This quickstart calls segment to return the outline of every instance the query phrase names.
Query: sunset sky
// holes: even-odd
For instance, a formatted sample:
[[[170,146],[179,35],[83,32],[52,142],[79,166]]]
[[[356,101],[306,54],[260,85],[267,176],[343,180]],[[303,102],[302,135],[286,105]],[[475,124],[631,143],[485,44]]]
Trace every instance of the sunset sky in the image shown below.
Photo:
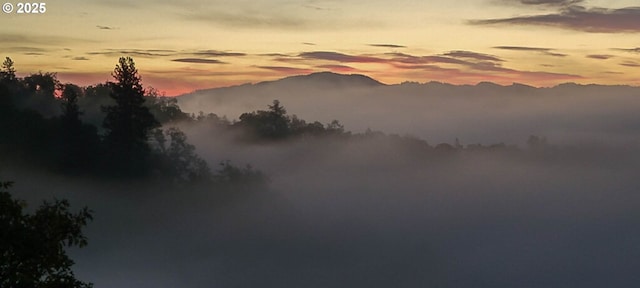
[[[203,0],[163,1],[141,0],[137,1],[111,0],[82,1],[60,0],[46,3],[45,14],[0,14],[0,56],[12,58],[20,75],[38,72],[57,72],[60,81],[86,85],[107,81],[120,56],[133,56],[146,86],[153,86],[171,96],[199,89],[278,79],[286,76],[323,71],[365,74],[387,84],[415,81],[420,82],[438,81],[459,84],[474,84],[485,80],[507,85],[515,82],[538,86],[551,86],[564,82],[640,85],[640,7],[637,0],[438,0],[430,1],[408,0],[385,1],[377,0],[263,0],[207,1]]]

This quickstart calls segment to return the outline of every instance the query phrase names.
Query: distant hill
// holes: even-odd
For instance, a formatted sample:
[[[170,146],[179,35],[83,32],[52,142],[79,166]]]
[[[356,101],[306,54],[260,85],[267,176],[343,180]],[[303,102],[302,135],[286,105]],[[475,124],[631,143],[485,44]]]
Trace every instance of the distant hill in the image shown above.
[[[279,80],[221,88],[206,89],[179,96],[177,101],[183,110],[192,113],[204,112],[227,116],[230,120],[237,119],[243,113],[266,108],[274,99],[278,99],[290,114],[297,114],[300,118],[326,123],[334,119],[340,120],[348,130],[362,131],[368,128],[377,129],[390,133],[410,134],[425,138],[451,142],[455,137],[463,135],[472,142],[520,141],[532,134],[549,136],[560,135],[567,138],[589,138],[596,129],[612,134],[637,127],[640,135],[640,91],[639,87],[625,86],[583,85],[570,83],[548,88],[538,88],[516,83],[506,86],[488,82],[482,82],[476,85],[455,85],[437,82],[420,83],[412,82],[388,85],[366,76],[356,74],[348,75],[323,72],[306,75],[287,77]]]
[[[178,96],[179,101],[183,104],[189,102],[196,101],[208,108],[207,102],[212,101],[218,103],[230,97],[235,98],[235,95],[249,95],[264,94],[265,92],[280,91],[290,91],[300,89],[324,90],[328,89],[333,90],[340,89],[369,88],[383,86],[386,85],[367,76],[358,74],[340,74],[329,72],[321,72],[305,75],[292,76],[273,81],[266,81],[253,84],[249,83],[235,86],[199,90]],[[187,111],[192,110],[191,107],[182,107]],[[192,108],[204,107],[198,105]]]
[[[217,88],[198,90],[194,92],[182,95],[180,96],[189,96],[194,94],[215,93],[219,90],[234,89],[246,89],[250,87],[261,89],[278,87],[276,88],[287,88],[287,86],[297,86],[302,85],[315,88],[336,88],[359,87],[372,87],[386,85],[378,81],[367,76],[359,74],[340,74],[329,72],[319,72],[306,75],[300,75],[292,76],[273,81],[266,81],[253,84],[246,84],[222,88]]]
[[[357,74],[340,74],[329,72],[319,72],[306,75],[300,75],[287,77],[276,81],[262,82],[258,83],[257,86],[280,85],[284,86],[293,84],[294,85],[307,85],[319,87],[348,88],[346,87],[375,87],[385,85],[382,83],[365,75]]]
[[[191,93],[184,94],[177,97],[182,110],[192,113],[202,111],[207,113],[211,112],[222,115],[226,115],[232,118],[236,118],[242,113],[264,108],[275,99],[279,100],[289,106],[298,101],[303,100],[308,103],[314,95],[319,93],[327,96],[327,92],[333,95],[341,95],[346,92],[350,93],[355,90],[359,91],[378,88],[386,85],[365,75],[355,74],[340,74],[329,72],[321,72],[305,75],[292,76],[273,81],[266,81],[253,84],[245,84],[227,87],[198,90]]]

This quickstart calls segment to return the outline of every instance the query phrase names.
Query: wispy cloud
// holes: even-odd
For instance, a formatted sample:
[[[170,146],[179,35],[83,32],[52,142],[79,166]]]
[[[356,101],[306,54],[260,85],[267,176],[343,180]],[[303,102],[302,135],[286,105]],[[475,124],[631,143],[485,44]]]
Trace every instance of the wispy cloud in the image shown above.
[[[333,65],[329,64],[327,65],[323,65],[315,66],[318,68],[330,70],[330,71],[340,73],[360,73],[364,72],[360,70],[349,66],[343,65]]]
[[[304,52],[299,54],[299,57],[306,59],[324,60],[340,62],[347,63],[383,63],[388,62],[388,60],[380,58],[368,56],[364,56],[358,55],[357,56],[344,54],[343,53],[322,51],[315,51],[313,52]]]
[[[468,51],[464,51],[458,50],[456,51],[451,51],[444,54],[446,56],[448,56],[456,58],[468,58],[477,60],[488,61],[493,61],[500,62],[504,61],[496,56]]]
[[[421,56],[416,56],[408,54],[402,53],[389,53],[387,54],[393,56],[392,60],[396,62],[408,64],[429,64],[436,63],[459,64],[467,64],[468,62],[466,61],[450,57],[441,56],[437,55]]]
[[[621,51],[625,52],[634,53],[640,53],[640,47],[636,48],[614,48],[613,50]]]
[[[602,60],[606,60],[614,57],[613,55],[597,54],[586,55],[587,58]]]
[[[556,84],[562,81],[570,81],[582,79],[580,75],[542,71],[524,71],[508,68],[502,65],[507,62],[498,56],[470,51],[455,50],[437,55],[414,55],[406,53],[395,52],[376,54],[349,54],[337,52],[323,51],[304,52],[297,55],[278,55],[276,60],[288,63],[296,63],[296,65],[309,65],[315,68],[327,69],[337,72],[352,72],[359,73],[357,64],[375,64],[388,65],[394,72],[405,75],[410,74],[413,78],[419,70],[427,73],[428,77],[440,80],[454,79],[468,83],[474,81],[498,81],[502,83],[513,82],[545,83]],[[565,54],[555,53],[549,48],[510,46],[498,46],[499,49],[540,53],[557,57]],[[278,67],[279,71],[289,71],[296,72],[300,68],[293,69]],[[317,60],[336,62],[336,64],[317,64]],[[354,64],[354,67],[345,64]]]
[[[507,18],[476,20],[467,21],[472,25],[524,25],[547,26],[577,31],[597,33],[635,33],[640,32],[640,7],[630,7],[617,9],[597,8],[587,8],[576,5],[572,5],[562,9],[556,13],[542,15],[522,16]]]
[[[568,55],[569,54],[558,53],[549,51],[545,53],[547,55],[557,57],[567,57]]]
[[[306,74],[314,72],[314,70],[305,68],[288,67],[280,66],[257,66],[258,68],[265,69],[273,71],[280,72],[288,74]]]
[[[628,67],[640,67],[640,63],[639,63],[635,61],[625,61],[621,63],[620,64],[620,65]]]
[[[77,43],[81,43],[94,42],[89,40],[69,37],[63,36],[57,36],[39,35],[37,36],[25,34],[0,33],[0,45],[5,47],[10,46],[37,46],[41,47],[58,46],[56,47],[65,46],[71,46]]]
[[[565,57],[569,55],[565,54],[554,52],[554,49],[548,48],[533,47],[513,46],[496,46],[492,48],[504,50],[519,51],[537,52],[545,55],[557,57]]]
[[[102,55],[112,57],[119,57],[124,55],[131,56],[148,58],[151,57],[170,56],[174,55],[175,51],[171,50],[147,49],[129,49],[125,50],[115,49],[105,49],[107,50],[100,51],[88,52],[87,55]]]
[[[542,71],[523,71],[495,66],[484,67],[484,70],[469,69],[469,67],[461,68],[447,68],[434,65],[400,65],[396,66],[404,71],[422,71],[426,74],[422,74],[424,78],[448,83],[461,84],[467,84],[475,82],[488,81],[499,83],[508,84],[516,82],[538,85],[555,85],[562,82],[579,80],[584,78],[582,76],[573,74],[548,72]],[[417,75],[412,72],[411,75]],[[473,68],[481,68],[477,66]]]
[[[584,0],[502,0],[503,3],[515,3],[525,5],[538,5],[559,6],[568,6],[573,5],[584,2]]]
[[[368,44],[368,46],[374,47],[391,48],[407,48],[406,46],[394,44]]]
[[[246,53],[211,50],[180,50],[182,51],[163,49],[106,49],[102,51],[87,52],[88,55],[101,55],[111,57],[119,57],[123,55],[146,58],[156,58],[169,57],[178,58],[173,60],[179,62],[204,63],[221,63],[220,61],[211,59],[205,59],[203,58],[218,57],[243,57],[248,55]],[[208,61],[202,61],[204,60],[210,60]]]
[[[217,60],[213,59],[193,58],[181,58],[179,59],[173,59],[170,61],[186,63],[207,64],[225,64],[227,63]]]
[[[51,50],[43,48],[38,47],[22,46],[16,46],[12,47],[3,47],[3,50],[9,52],[14,52],[27,54],[25,53],[38,53],[42,54],[42,53],[51,51]]]
[[[548,48],[528,47],[518,46],[495,46],[492,48],[506,50],[525,51],[545,52],[546,52],[552,49]]]
[[[72,57],[71,60],[78,61],[84,61],[91,60],[85,57]]]
[[[229,52],[213,50],[198,50],[200,51],[191,52],[191,53],[187,52],[185,53],[198,56],[211,57],[240,57],[248,55],[246,53],[234,52]]]
[[[100,25],[96,25],[97,28],[101,30],[112,30],[116,29],[115,27],[105,26]]]

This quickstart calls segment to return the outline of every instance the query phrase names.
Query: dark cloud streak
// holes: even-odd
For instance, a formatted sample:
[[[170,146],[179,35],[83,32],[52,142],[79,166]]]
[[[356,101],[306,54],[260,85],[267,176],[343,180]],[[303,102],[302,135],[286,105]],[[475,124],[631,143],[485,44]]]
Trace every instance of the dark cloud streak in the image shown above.
[[[560,12],[552,14],[528,16],[521,16],[509,18],[488,19],[480,20],[470,20],[467,24],[474,25],[521,25],[548,26],[577,31],[595,33],[636,33],[640,32],[640,7],[630,7],[617,9],[597,8],[587,8],[575,5],[562,9]]]
[[[529,47],[517,46],[495,46],[494,49],[508,50],[515,51],[523,51],[538,52],[549,56],[560,57],[565,57],[569,55],[565,54],[553,52],[554,50],[550,48]]]
[[[344,73],[347,72],[353,73],[354,72],[359,73],[363,72],[358,69],[349,66],[343,65],[320,65],[315,67],[318,67],[316,68],[327,69],[333,71]]]
[[[568,6],[584,2],[584,0],[514,0],[516,1],[510,0],[512,1],[503,0],[503,2],[510,2],[508,3],[517,2],[523,5],[539,5],[558,6]]]
[[[340,62],[351,63],[383,63],[388,62],[388,60],[380,58],[368,56],[354,56],[336,52],[320,51],[316,51],[312,52],[304,52],[299,54],[299,57],[306,59],[324,60]]]
[[[110,49],[106,49],[106,50],[94,52],[88,52],[87,55],[100,55],[112,57],[121,57],[122,55],[126,55],[146,58],[166,56],[172,56],[175,52],[171,50],[154,50],[132,49],[128,50]]]
[[[257,68],[263,69],[290,74],[305,74],[313,72],[313,70],[304,68],[289,67],[279,66],[257,66]]]
[[[319,60],[336,62],[340,64],[354,63],[375,64],[384,64],[399,70],[410,71],[423,71],[433,74],[442,74],[433,77],[451,77],[461,79],[469,79],[473,81],[477,79],[492,79],[503,82],[512,81],[526,81],[528,78],[547,82],[552,81],[569,81],[583,79],[581,75],[540,71],[523,71],[502,67],[505,60],[493,55],[461,50],[456,50],[439,55],[413,55],[405,53],[395,52],[379,54],[353,55],[336,52],[324,51],[314,51],[301,53],[296,56],[286,55],[277,55],[276,61],[301,65],[312,65],[317,68],[323,68],[341,72],[352,72],[353,67],[338,67],[334,65],[320,65],[309,61],[315,61]],[[567,54],[555,53],[551,48],[545,48],[510,46],[497,46],[496,49],[520,51],[527,51],[555,57],[565,57]]]
[[[626,61],[621,63],[620,64],[620,65],[628,67],[640,67],[640,63],[633,61]]]
[[[393,44],[368,44],[368,46],[374,47],[391,48],[407,48],[406,46]]]
[[[636,48],[614,48],[613,50],[621,51],[625,52],[634,53],[640,53],[640,47]]]
[[[180,58],[178,59],[173,59],[170,61],[186,63],[207,64],[225,64],[227,63],[218,60],[212,59],[192,58]]]
[[[246,53],[232,52],[228,52],[213,50],[200,50],[202,51],[197,51],[190,54],[198,56],[217,57],[242,57],[247,55]]]
[[[452,57],[461,58],[469,58],[477,60],[490,61],[502,62],[505,61],[501,59],[496,56],[495,56],[484,54],[468,51],[463,51],[457,50],[459,51],[451,51],[443,55]]]
[[[595,54],[585,56],[588,58],[602,60],[606,60],[614,57],[613,55]]]

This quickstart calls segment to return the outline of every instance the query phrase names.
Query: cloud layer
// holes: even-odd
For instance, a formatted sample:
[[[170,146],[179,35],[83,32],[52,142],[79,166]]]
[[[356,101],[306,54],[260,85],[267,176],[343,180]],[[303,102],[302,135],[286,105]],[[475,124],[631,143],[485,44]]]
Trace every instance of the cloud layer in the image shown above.
[[[640,7],[630,7],[617,9],[595,8],[586,8],[581,6],[573,5],[562,9],[557,13],[527,16],[520,16],[508,18],[487,19],[479,20],[472,20],[467,23],[474,25],[524,25],[547,26],[584,32],[601,33],[636,33],[640,32]],[[555,1],[534,1],[537,2],[557,2]]]

